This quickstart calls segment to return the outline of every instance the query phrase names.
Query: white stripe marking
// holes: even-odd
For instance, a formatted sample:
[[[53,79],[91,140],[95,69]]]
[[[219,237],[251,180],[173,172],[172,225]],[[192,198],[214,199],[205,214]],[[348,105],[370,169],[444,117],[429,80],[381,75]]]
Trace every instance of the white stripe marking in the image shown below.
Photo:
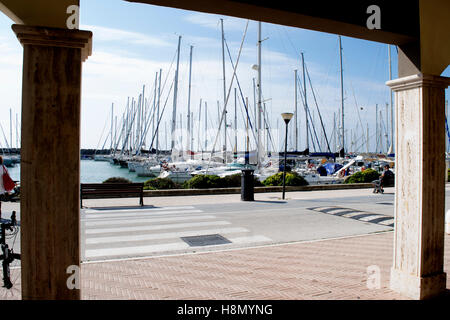
[[[363,217],[357,220],[368,222],[370,222],[372,220],[384,217],[378,214],[374,214],[369,216]]]
[[[378,224],[387,225],[387,226],[394,223],[394,218],[391,219],[387,220],[386,220],[379,222],[378,223]]]
[[[139,218],[117,219],[104,221],[104,220],[89,221],[85,221],[85,225],[89,227],[102,226],[121,225],[119,226],[140,224],[151,223],[164,222],[177,221],[196,220],[211,219],[216,218],[216,216],[210,215],[201,215],[197,216],[189,216],[169,217],[159,218],[161,217],[149,218]]]
[[[85,218],[90,220],[91,219],[110,218],[114,218],[135,217],[142,217],[157,216],[175,214],[200,213],[204,211],[200,210],[186,210],[184,211],[170,211],[152,212],[148,211],[140,212],[126,213],[112,214],[114,213],[108,214],[109,213],[103,214],[104,213],[96,214],[90,214],[85,216]]]
[[[357,212],[352,212],[341,215],[341,217],[351,218],[351,217],[359,215],[364,214],[364,212],[359,211]]]
[[[185,223],[172,224],[160,225],[133,226],[127,227],[105,228],[91,229],[84,230],[86,234],[93,234],[114,233],[124,232],[147,231],[157,230],[172,229],[193,227],[199,227],[219,225],[228,225],[232,223],[225,221],[209,221],[207,222]]]
[[[172,243],[155,245],[143,246],[139,246],[118,248],[98,249],[86,250],[86,257],[90,258],[94,257],[111,256],[129,255],[142,254],[147,254],[159,252],[181,250],[186,250],[190,248],[199,248],[197,247],[191,247],[182,241],[177,243]],[[229,244],[216,245],[208,246],[202,246],[205,247],[230,246],[233,244],[242,244],[264,242],[273,241],[269,238],[264,236],[251,236],[247,237],[228,238],[233,243]]]
[[[104,237],[92,238],[86,239],[86,244],[118,243],[122,242],[133,241],[143,241],[161,239],[180,238],[178,237],[194,236],[211,234],[226,233],[238,233],[249,232],[248,229],[237,227],[239,228],[223,228],[203,230],[196,230],[180,232],[176,232],[153,234],[139,235],[117,236]]]

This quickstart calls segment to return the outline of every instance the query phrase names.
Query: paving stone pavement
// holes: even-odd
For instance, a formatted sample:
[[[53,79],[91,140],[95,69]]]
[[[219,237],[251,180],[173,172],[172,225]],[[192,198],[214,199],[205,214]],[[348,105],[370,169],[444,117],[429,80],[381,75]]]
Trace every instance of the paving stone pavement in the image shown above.
[[[237,299],[288,300],[407,300],[407,298],[389,289],[389,276],[392,259],[393,232],[385,232],[380,234],[328,240],[224,251],[120,261],[83,264],[82,269],[83,299],[182,299],[191,300],[215,299],[232,300]],[[378,266],[380,271],[380,289],[368,289],[368,266]],[[450,272],[450,236],[446,236],[445,266],[446,272]],[[446,287],[450,289],[450,282],[448,278]]]
[[[393,232],[386,232],[378,234],[318,241],[276,245],[271,246],[202,253],[128,260],[87,263],[81,264],[82,300],[129,300],[133,299],[150,300],[238,300],[242,299],[255,300],[407,300],[409,299],[389,289],[389,274],[392,261]],[[368,289],[368,269],[371,265],[380,269],[380,288]],[[450,275],[450,235],[445,236],[445,257],[444,270]],[[3,299],[20,299],[20,283],[17,283],[13,293],[8,296],[4,295]],[[450,289],[450,277],[447,277],[447,288]]]

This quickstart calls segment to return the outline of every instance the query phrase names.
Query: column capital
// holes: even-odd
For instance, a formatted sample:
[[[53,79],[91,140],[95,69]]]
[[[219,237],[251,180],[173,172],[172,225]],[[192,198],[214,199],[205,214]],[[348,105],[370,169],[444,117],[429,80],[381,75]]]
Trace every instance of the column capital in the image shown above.
[[[92,53],[92,31],[62,29],[58,28],[42,27],[15,24],[11,27],[22,45],[35,45],[48,46],[72,48],[77,48],[81,49],[82,55],[82,61],[85,61]]]
[[[434,87],[441,88],[445,89],[450,86],[450,78],[446,77],[420,73],[415,75],[408,76],[386,82],[386,85],[390,87],[394,91],[400,91],[412,89],[426,86],[429,87]]]

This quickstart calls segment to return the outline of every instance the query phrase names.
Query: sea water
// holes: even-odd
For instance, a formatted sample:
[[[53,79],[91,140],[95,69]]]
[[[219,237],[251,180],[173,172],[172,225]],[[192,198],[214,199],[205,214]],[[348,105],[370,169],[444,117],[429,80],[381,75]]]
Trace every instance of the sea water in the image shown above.
[[[107,179],[113,177],[122,177],[127,179],[133,182],[145,182],[151,178],[145,177],[138,177],[135,172],[131,172],[126,168],[122,168],[118,165],[114,165],[106,161],[81,160],[80,165],[80,183],[101,183]],[[20,164],[16,164],[15,167],[11,167],[7,169],[12,179],[16,181],[20,181]]]

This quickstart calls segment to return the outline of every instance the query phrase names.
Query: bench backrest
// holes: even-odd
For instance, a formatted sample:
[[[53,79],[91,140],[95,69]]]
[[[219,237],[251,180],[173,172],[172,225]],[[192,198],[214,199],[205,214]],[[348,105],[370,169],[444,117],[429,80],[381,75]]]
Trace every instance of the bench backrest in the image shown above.
[[[132,191],[130,190],[142,191],[143,189],[144,183],[92,183],[89,183],[85,184],[81,184],[81,189],[82,191],[95,190],[123,190]]]

